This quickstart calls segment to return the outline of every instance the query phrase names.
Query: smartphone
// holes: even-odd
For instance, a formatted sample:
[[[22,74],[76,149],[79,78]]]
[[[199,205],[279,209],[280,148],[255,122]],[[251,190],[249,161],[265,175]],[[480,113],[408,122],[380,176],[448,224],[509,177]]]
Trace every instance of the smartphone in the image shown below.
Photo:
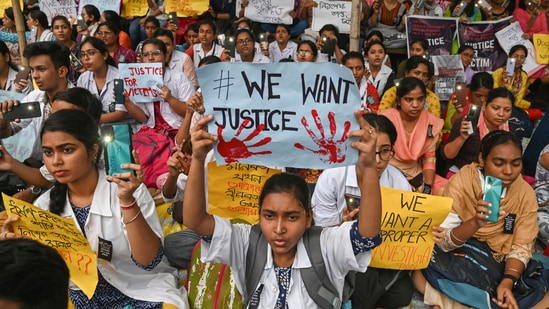
[[[177,12],[173,11],[174,12],[169,12],[169,18],[171,22],[175,25],[178,25],[178,21]]]
[[[70,56],[70,61],[71,65],[75,70],[79,70],[82,69],[83,65],[81,61],[71,52],[69,58]]]
[[[457,11],[455,15],[454,16],[454,17],[458,17],[461,16],[464,11],[467,4],[467,3],[464,2],[466,1],[462,1],[458,6],[459,6]]]
[[[528,7],[529,5],[532,9],[533,10],[535,11],[539,9],[539,6],[535,3],[532,1],[527,1]]]
[[[29,77],[30,71],[30,67],[22,66],[21,67],[20,65],[19,70],[16,74],[16,76],[14,82],[17,83],[18,83],[23,80],[27,80]]]
[[[464,107],[466,104],[466,90],[467,92],[466,83],[464,82],[456,82],[455,89],[455,94],[457,102],[460,105],[458,106]]]
[[[492,9],[492,6],[486,1],[488,0],[479,0],[477,3],[478,7],[480,7],[484,8],[489,11],[493,10]]]
[[[506,65],[506,72],[508,76],[510,76],[514,75],[515,69],[516,59],[514,58],[509,57],[507,60]]]
[[[25,102],[13,107],[12,110],[3,114],[3,119],[10,121],[17,119],[22,119],[39,117],[42,115],[40,106],[40,102]]]
[[[124,104],[124,95],[123,97],[124,88],[123,79],[114,79],[114,86],[115,100],[115,104]]]
[[[502,180],[495,177],[490,176],[486,176],[484,183],[484,190],[483,188],[484,193],[483,200],[488,201],[491,205],[490,209],[491,213],[488,216],[487,220],[491,222],[497,222],[499,213],[501,196],[502,190]]]
[[[122,164],[134,163],[132,152],[132,138],[130,124],[106,124],[101,127],[101,134],[105,149],[104,152],[106,171],[107,175],[111,175],[129,172],[136,174],[134,170],[120,168]]]
[[[224,45],[222,46],[226,49],[229,50],[229,53],[232,58],[236,57],[235,56],[235,47],[236,45],[235,38],[231,36],[229,36],[225,41]]]
[[[351,194],[345,193],[345,198],[346,204],[350,211],[355,210],[353,209],[359,208],[361,199],[361,198],[362,197]]]
[[[470,122],[470,126],[468,131],[468,135],[469,135],[473,134],[478,126],[478,122],[481,110],[481,106],[476,105],[474,104],[470,104],[466,115],[466,120]]]
[[[86,30],[87,28],[83,15],[84,14],[81,14],[77,16],[77,25],[81,27],[83,29],[81,30]]]
[[[331,39],[327,37],[322,37],[323,46],[322,47],[321,52],[328,55],[332,55],[334,53],[335,49],[336,41]]]
[[[416,189],[422,186],[424,182],[423,176],[423,173],[420,173],[412,179],[408,181],[412,187]]]

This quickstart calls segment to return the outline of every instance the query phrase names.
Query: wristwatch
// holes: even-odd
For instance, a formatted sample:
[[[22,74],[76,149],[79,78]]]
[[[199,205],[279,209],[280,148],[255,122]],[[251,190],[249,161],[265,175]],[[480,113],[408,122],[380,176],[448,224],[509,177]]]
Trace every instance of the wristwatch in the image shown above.
[[[31,192],[35,195],[37,195],[37,196],[41,194],[42,190],[42,188],[40,187],[34,186],[34,185],[29,188],[31,188]]]
[[[423,193],[426,194],[431,194],[432,192],[432,186],[430,184],[424,183],[423,186]]]

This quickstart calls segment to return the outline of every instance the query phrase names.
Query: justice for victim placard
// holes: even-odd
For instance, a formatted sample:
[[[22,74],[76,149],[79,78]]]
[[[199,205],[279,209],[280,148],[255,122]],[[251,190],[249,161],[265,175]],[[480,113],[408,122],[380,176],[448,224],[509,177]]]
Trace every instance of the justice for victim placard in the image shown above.
[[[98,282],[97,263],[97,257],[86,238],[76,227],[72,218],[64,218],[25,202],[3,194],[2,196],[7,213],[9,217],[15,216],[19,216],[20,220],[16,222],[12,223],[15,233],[30,238],[57,250],[68,266],[70,273],[70,280],[75,284],[90,298],[93,296]]]
[[[382,213],[381,232],[383,241],[381,245],[375,248],[372,255],[371,267],[394,269],[404,269],[409,270],[426,268],[429,263],[433,247],[435,243],[432,234],[432,226],[439,226],[449,214],[452,204],[452,198],[417,193],[382,187]]]

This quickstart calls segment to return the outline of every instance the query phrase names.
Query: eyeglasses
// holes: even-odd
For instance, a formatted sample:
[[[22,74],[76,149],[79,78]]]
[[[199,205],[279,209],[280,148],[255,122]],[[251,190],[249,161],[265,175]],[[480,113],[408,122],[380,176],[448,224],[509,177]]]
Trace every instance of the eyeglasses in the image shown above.
[[[512,58],[514,58],[518,60],[525,60],[526,58],[526,56],[518,55],[513,55]]]
[[[381,150],[376,152],[376,153],[374,154],[379,155],[380,159],[384,161],[390,161],[393,157],[395,153],[396,152],[392,149],[386,148],[385,149],[381,149]]]
[[[100,31],[95,33],[97,34],[95,35],[100,36],[108,36],[112,34],[114,32],[110,31]]]
[[[153,56],[157,56],[161,54],[161,51],[159,50],[153,50],[149,52],[142,52],[142,57],[148,57],[152,55]]]
[[[88,52],[83,52],[83,50],[80,54],[80,59],[86,58],[90,59],[94,57],[95,55],[99,53],[99,51],[91,50],[86,51]]]
[[[252,42],[252,40],[248,38],[243,40],[238,40],[235,42],[239,45],[246,45]]]
[[[298,55],[305,56],[309,56],[313,54],[313,52],[308,50],[298,50],[297,53]]]

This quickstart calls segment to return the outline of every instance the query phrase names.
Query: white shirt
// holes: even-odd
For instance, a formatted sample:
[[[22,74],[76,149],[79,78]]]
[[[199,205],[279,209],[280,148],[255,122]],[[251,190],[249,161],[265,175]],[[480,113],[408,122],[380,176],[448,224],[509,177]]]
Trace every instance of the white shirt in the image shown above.
[[[277,41],[276,41],[269,43],[269,51],[270,59],[272,63],[278,62],[282,59],[289,58],[296,60],[296,56],[297,52],[298,44],[293,41],[288,41],[285,49],[281,51],[280,49]]]
[[[252,63],[270,63],[271,61],[270,59],[262,54],[258,53],[254,53],[254,57]],[[234,58],[231,58],[231,62],[243,62],[241,58],[240,54],[236,53]]]
[[[165,302],[175,305],[179,308],[189,308],[186,289],[177,287],[177,270],[169,265],[166,256],[153,270],[145,270],[138,267],[131,259],[130,246],[117,195],[117,184],[106,181],[104,171],[100,170],[97,185],[90,208],[90,212],[85,225],[85,234],[93,251],[97,253],[99,245],[99,237],[112,242],[112,258],[110,262],[101,258],[97,259],[98,270],[109,283],[131,298],[153,302]],[[155,234],[163,241],[163,232],[155,208],[155,203],[145,186],[142,184],[133,194],[136,199],[144,217]],[[38,198],[35,205],[45,210],[49,210],[50,195],[51,189]],[[67,199],[61,217],[72,217],[78,229],[80,228],[70,204],[67,192]],[[77,289],[76,285],[71,282],[70,289]]]
[[[227,219],[215,216],[215,228],[211,242],[202,241],[201,258],[203,262],[216,262],[228,264],[234,276],[236,285],[242,295],[245,288],[245,277],[246,257],[249,241],[251,225],[233,224]],[[350,229],[353,222],[346,222],[340,226],[323,229],[320,237],[321,247],[328,277],[338,292],[341,299],[345,275],[351,270],[365,272],[371,260],[371,251],[363,252],[355,256],[350,239]],[[309,295],[301,278],[300,269],[312,267],[302,240],[297,243],[297,251],[292,266],[289,288],[286,300],[290,309],[297,308],[320,308]],[[274,270],[271,247],[268,245],[267,261],[258,286],[264,284],[260,297],[259,308],[274,308],[278,295],[278,283]]]
[[[375,79],[373,77],[371,73],[368,79],[376,88],[380,97],[383,95],[387,81],[391,73],[393,73],[392,69],[384,64],[382,64],[381,68],[377,75]],[[370,72],[370,66],[368,62],[366,62],[366,67]]]
[[[102,90],[99,93],[96,81],[94,72],[86,71],[78,78],[77,85],[79,87],[85,88],[98,98],[101,102],[103,107],[102,106],[103,113],[109,113],[114,111],[110,109],[110,105],[113,104],[116,111],[121,111],[128,112],[124,104],[115,104],[114,93],[114,79],[120,78],[119,71],[115,66],[108,65],[107,69],[107,73],[105,83]]]
[[[350,166],[333,168],[324,170],[319,177],[311,201],[315,225],[326,227],[339,225],[342,221],[343,209],[347,207],[346,203],[345,194],[350,194],[356,196],[362,196],[358,186],[355,165]],[[379,179],[381,186],[407,191],[411,191],[411,187],[407,180],[398,169],[388,164]]]
[[[170,89],[172,95],[180,101],[185,102],[195,93],[194,87],[188,76],[182,72],[176,71],[166,68],[165,70],[163,79],[164,85]],[[160,111],[165,121],[173,128],[179,128],[183,120],[183,117],[179,116],[171,107],[168,102],[163,101],[159,96],[160,104]],[[147,121],[144,123],[132,124],[133,131],[136,132],[143,126],[147,126],[153,128],[155,127],[154,106],[154,102],[140,103],[136,103],[136,105],[141,108],[148,117]]]
[[[198,86],[198,82],[195,70],[192,59],[185,53],[174,49],[172,52],[169,64],[168,65],[171,70],[185,73],[191,80],[195,88],[199,87]]]
[[[193,61],[195,68],[195,69],[199,67],[198,66],[201,60],[202,59],[207,56],[213,55],[218,57],[221,59],[224,49],[223,47],[214,42],[213,43],[212,47],[209,52],[205,54],[203,49],[202,47],[202,43],[195,44],[192,46],[193,50]]]

